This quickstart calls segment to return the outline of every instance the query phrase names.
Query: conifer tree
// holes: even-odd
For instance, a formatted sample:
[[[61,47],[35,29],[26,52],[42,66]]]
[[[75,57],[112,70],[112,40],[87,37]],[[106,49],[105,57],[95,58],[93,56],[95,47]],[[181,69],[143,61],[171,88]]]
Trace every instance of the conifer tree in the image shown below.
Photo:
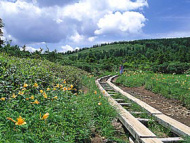
[[[4,44],[3,43],[3,40],[1,38],[3,35],[3,30],[2,32],[3,24],[1,17],[0,20],[0,45]]]

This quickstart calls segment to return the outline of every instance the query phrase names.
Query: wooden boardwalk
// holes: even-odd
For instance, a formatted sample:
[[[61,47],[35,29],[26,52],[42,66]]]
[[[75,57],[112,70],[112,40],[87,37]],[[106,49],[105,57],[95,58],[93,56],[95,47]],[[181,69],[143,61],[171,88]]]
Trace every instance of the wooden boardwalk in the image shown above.
[[[113,92],[111,95],[108,93],[110,88],[116,92],[121,94],[126,97],[131,101],[137,104],[147,111],[150,114],[155,117],[156,120],[161,124],[166,127],[172,129],[170,130],[180,136],[190,136],[190,127],[187,126],[165,115],[161,112],[142,101],[125,92],[118,87],[114,85],[111,81],[115,76],[111,77],[110,76],[106,76],[96,80],[96,84],[99,88],[102,93],[107,97],[110,104],[111,105],[115,108],[119,115],[118,117],[119,119],[125,127],[130,133],[133,137],[137,143],[154,143],[169,142],[174,141],[172,142],[182,141],[183,139],[179,137],[167,138],[159,138],[146,127],[142,122],[143,121],[145,122],[149,120],[147,119],[140,119],[136,118],[128,111],[124,108],[122,107],[127,106],[131,107],[129,103],[123,103],[123,99],[116,99],[112,98]],[[105,82],[102,82],[102,78],[103,80],[104,78],[109,79]],[[111,87],[107,87],[106,83],[110,86]],[[121,102],[119,103],[118,101],[122,101],[122,104]],[[104,89],[105,84],[106,88]]]

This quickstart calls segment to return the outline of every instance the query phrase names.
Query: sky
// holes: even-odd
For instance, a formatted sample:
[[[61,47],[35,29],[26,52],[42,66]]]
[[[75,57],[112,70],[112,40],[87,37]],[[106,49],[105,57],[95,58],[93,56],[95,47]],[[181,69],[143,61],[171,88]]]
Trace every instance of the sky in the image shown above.
[[[26,49],[32,52],[41,48],[47,51],[47,46],[52,51],[56,49],[59,52],[64,52],[86,47],[90,47],[96,44],[107,43],[118,41],[126,41],[142,39],[168,38],[179,37],[190,37],[190,0],[0,0],[0,18],[2,18],[4,25],[3,31],[4,33],[4,39],[8,41],[12,39],[12,44],[20,46],[26,45]]]

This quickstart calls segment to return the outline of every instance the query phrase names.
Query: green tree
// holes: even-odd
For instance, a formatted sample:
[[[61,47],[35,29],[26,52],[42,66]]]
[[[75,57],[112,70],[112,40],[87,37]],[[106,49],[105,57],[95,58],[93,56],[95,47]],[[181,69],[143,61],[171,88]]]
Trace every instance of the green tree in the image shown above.
[[[2,41],[1,36],[3,36],[3,30],[2,32],[3,24],[1,17],[0,20],[0,47],[3,43],[3,39]]]

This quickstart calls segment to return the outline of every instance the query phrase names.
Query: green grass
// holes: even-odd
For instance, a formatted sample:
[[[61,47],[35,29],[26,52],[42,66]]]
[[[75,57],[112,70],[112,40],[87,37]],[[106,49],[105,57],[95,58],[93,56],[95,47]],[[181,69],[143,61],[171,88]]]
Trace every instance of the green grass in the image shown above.
[[[145,88],[155,93],[161,94],[162,95],[168,98],[176,99],[182,102],[183,105],[190,109],[190,82],[189,75],[183,74],[184,75],[165,74],[161,74],[148,72],[136,71],[129,71],[127,72],[126,72],[117,79],[116,83],[119,83],[124,85],[125,86],[130,87],[134,87],[145,86]]]
[[[96,133],[110,140],[121,140],[114,136],[115,131],[110,122],[116,117],[116,114],[107,101],[98,90],[95,84],[95,77],[89,76],[86,72],[70,66],[62,66],[46,61],[30,59],[21,59],[0,54],[0,86],[1,84],[0,93],[0,142],[12,142],[10,143],[18,142],[22,143],[27,142],[33,143],[54,142],[67,142],[71,143],[74,142],[87,142],[91,140],[92,128],[96,128]],[[13,122],[18,122],[17,119],[20,115],[26,124],[24,125],[17,125]],[[86,94],[82,93],[80,89],[82,85],[87,87],[88,91]],[[49,115],[46,119],[42,116],[49,112]],[[93,94],[96,89],[99,94]],[[35,104],[38,100],[39,104]],[[66,80],[66,83],[63,81]]]

